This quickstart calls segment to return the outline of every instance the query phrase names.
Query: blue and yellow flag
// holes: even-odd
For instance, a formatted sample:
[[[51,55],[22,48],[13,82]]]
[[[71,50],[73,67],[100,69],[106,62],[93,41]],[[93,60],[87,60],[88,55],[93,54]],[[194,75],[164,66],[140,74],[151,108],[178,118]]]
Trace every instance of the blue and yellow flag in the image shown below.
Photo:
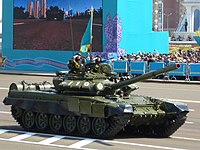
[[[88,52],[89,48],[90,49],[92,42],[92,31],[93,17],[93,9],[91,9],[91,14],[90,19],[88,23],[87,27],[81,41],[81,46],[80,51],[83,52]]]

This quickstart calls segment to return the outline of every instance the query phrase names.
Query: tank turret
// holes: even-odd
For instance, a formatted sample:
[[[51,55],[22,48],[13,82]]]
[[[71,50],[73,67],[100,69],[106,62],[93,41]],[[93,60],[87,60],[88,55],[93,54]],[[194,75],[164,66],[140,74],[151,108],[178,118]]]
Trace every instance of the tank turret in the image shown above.
[[[178,64],[174,65],[158,70],[150,72],[147,73],[137,77],[115,83],[115,82],[109,80],[112,75],[114,76],[115,75],[111,73],[111,69],[109,65],[105,64],[97,64],[99,65],[92,63],[85,67],[87,68],[85,72],[81,74],[67,74],[66,76],[58,77],[54,78],[54,85],[57,91],[67,94],[72,93],[88,95],[114,95],[118,89],[120,89],[124,88],[126,96],[127,94],[128,96],[132,90],[138,89],[134,86],[131,86],[131,84],[148,79],[155,77],[158,75],[174,70],[179,68],[181,66]]]
[[[105,85],[114,83],[110,81],[109,82],[109,78],[113,76],[116,76],[112,73],[111,72],[111,67],[107,64],[94,63],[90,63],[85,66],[85,70],[84,72],[72,73],[62,74],[64,73],[57,73],[58,76],[53,79],[53,83],[55,87],[55,88],[58,92],[67,94],[68,93],[72,93],[70,94],[76,93],[76,95],[78,90],[80,92],[77,94],[91,95],[100,95],[101,92],[104,91]]]

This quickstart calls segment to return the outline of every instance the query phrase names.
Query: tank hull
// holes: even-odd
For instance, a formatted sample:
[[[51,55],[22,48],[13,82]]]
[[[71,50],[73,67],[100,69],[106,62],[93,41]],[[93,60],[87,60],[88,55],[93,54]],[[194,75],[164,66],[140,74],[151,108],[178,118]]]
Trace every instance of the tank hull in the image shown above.
[[[173,103],[169,101],[164,101],[141,96],[133,95],[124,98],[117,96],[84,96],[60,94],[55,91],[40,91],[30,90],[24,91],[14,90],[10,90],[8,96],[4,100],[4,105],[11,105],[11,111],[14,118],[23,128],[30,131],[53,133],[100,138],[112,138],[123,129],[130,134],[135,135],[137,134],[160,137],[167,137],[174,133],[186,120],[186,115],[189,111],[187,105],[179,103]]]

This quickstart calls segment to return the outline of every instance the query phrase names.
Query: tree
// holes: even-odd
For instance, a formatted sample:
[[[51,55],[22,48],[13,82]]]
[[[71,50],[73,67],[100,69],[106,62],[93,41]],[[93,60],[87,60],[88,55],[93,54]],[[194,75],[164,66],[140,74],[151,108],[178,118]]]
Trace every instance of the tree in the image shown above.
[[[25,8],[21,6],[22,7],[14,7],[14,19],[27,19],[29,16],[29,12],[24,12]]]
[[[60,7],[56,6],[49,6],[51,7],[47,10],[46,14],[47,16],[47,20],[63,20],[64,16],[64,11],[58,8]]]

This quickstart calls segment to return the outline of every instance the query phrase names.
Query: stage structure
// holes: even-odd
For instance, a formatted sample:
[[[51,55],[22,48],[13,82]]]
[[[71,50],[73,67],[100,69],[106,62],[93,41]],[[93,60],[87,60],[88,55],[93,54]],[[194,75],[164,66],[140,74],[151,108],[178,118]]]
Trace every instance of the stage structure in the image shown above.
[[[188,24],[187,28],[187,32],[196,32],[200,27],[200,1],[198,0],[184,0],[182,3],[184,7],[185,5],[186,11],[186,15],[185,19],[187,20]]]
[[[93,52],[106,57],[111,54],[125,55],[126,54],[137,53],[138,51],[145,52],[153,52],[155,48],[160,53],[168,53],[168,32],[153,32],[152,29],[153,0],[147,0],[143,1],[139,0],[80,0],[65,0],[67,1],[59,0],[53,2],[49,0],[3,0],[3,30],[2,53],[2,57],[6,58],[5,63],[1,69],[8,70],[20,70],[43,71],[54,72],[60,70],[68,70],[67,63],[70,58],[79,50],[82,36],[89,20],[91,5],[94,9],[93,36]],[[87,52],[83,54],[87,57]]]

